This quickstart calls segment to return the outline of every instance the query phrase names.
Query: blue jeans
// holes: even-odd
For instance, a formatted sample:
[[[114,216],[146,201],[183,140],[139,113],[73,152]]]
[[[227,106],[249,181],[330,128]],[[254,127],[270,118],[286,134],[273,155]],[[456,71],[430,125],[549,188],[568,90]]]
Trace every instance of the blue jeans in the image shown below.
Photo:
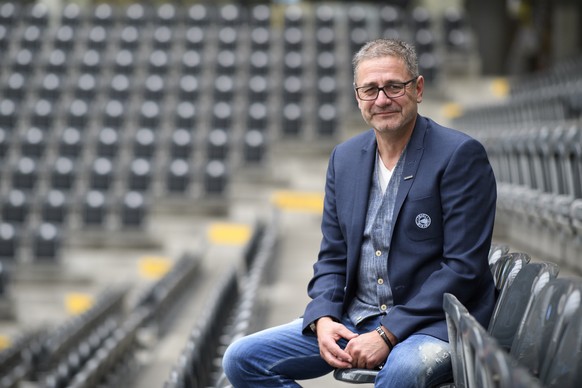
[[[262,331],[239,339],[228,347],[223,358],[224,371],[230,382],[235,388],[284,387],[301,387],[295,381],[316,378],[331,372],[333,368],[320,357],[316,335],[302,335],[302,319],[297,319],[289,323]],[[413,335],[396,345],[376,378],[375,387],[430,387],[443,382],[452,381],[452,370],[448,343],[431,336]],[[356,329],[347,317],[341,322],[350,330],[360,333],[370,332],[379,325],[379,318],[369,319]],[[345,347],[346,341],[340,340],[340,346]]]

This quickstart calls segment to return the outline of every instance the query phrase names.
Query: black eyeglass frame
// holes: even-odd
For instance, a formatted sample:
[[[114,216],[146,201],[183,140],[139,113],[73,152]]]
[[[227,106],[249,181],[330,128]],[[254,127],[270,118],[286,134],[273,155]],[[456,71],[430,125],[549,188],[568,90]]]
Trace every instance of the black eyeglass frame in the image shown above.
[[[363,101],[373,101],[377,99],[381,90],[384,93],[386,97],[391,99],[400,97],[405,94],[406,88],[407,85],[417,80],[419,76],[415,76],[415,77],[407,81],[403,82],[392,82],[385,85],[381,87],[367,86],[354,87],[354,89],[358,98]],[[361,89],[369,89],[374,87],[376,90],[376,94],[374,98],[361,98],[359,91]],[[401,92],[397,95],[389,96],[385,89],[391,86],[402,86]]]

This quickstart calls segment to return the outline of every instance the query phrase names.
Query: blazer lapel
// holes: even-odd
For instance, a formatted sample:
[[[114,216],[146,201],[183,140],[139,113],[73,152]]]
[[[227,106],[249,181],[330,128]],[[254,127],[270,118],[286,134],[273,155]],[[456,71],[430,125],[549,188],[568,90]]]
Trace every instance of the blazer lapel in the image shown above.
[[[402,176],[397,195],[394,209],[392,222],[394,226],[403,203],[414,181],[417,170],[424,150],[424,139],[427,129],[427,120],[419,115],[416,122],[413,132],[406,151],[406,158]]]
[[[361,243],[364,231],[369,196],[373,174],[376,151],[376,145],[374,132],[370,129],[370,141],[362,147],[358,160],[354,162],[353,167],[357,177],[354,183],[354,201],[349,239],[351,246],[355,247],[359,247]],[[353,265],[358,261],[352,259],[351,264]],[[359,257],[359,249],[355,254]]]

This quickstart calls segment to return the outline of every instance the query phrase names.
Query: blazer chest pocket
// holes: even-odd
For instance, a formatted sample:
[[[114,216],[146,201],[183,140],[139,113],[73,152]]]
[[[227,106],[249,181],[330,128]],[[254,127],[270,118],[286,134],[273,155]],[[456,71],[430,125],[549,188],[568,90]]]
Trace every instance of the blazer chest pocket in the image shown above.
[[[408,238],[414,241],[420,241],[442,237],[442,213],[439,199],[436,197],[424,197],[416,199],[409,199],[404,205],[400,220],[406,234]]]

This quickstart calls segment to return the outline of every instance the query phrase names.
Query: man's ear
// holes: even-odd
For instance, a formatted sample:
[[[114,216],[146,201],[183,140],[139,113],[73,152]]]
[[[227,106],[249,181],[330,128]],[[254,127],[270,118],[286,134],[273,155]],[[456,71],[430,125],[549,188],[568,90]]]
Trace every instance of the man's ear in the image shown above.
[[[416,83],[417,103],[421,103],[423,98],[424,84],[424,78],[421,74],[418,78]]]

